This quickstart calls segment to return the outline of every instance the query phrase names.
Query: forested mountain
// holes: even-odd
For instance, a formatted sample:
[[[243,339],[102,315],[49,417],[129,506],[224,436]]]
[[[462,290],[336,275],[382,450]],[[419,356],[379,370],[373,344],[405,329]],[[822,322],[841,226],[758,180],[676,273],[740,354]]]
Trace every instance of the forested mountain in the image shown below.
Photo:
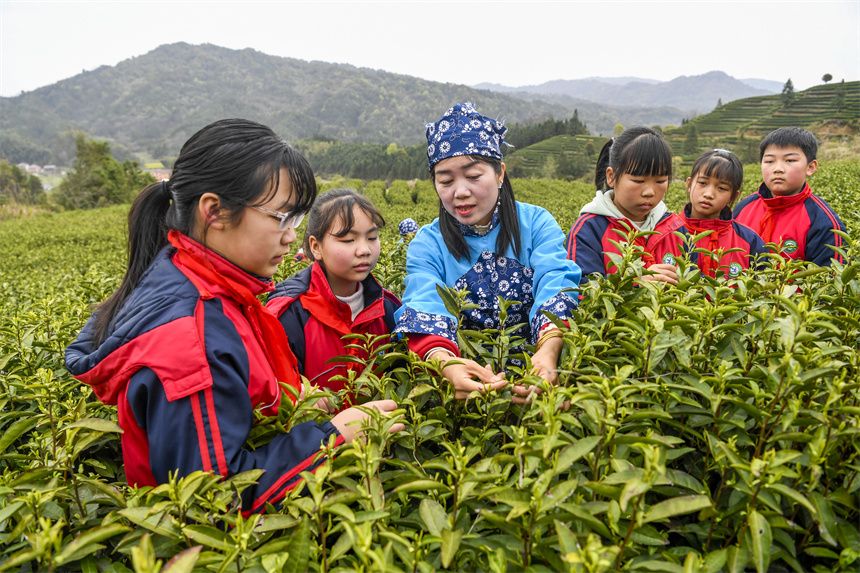
[[[251,49],[235,50],[215,46],[178,43],[164,46],[112,66],[104,66],[16,97],[0,98],[0,156],[15,162],[70,164],[74,154],[75,131],[83,131],[90,137],[109,141],[113,152],[121,159],[170,160],[193,131],[213,120],[236,115],[262,121],[290,140],[307,140],[412,145],[422,142],[424,122],[435,119],[451,102],[472,100],[486,113],[520,124],[572,117],[575,109],[591,133],[610,134],[616,124],[676,125],[693,114],[651,97],[656,104],[607,105],[611,98],[600,104],[563,94],[502,93],[353,66],[272,56]],[[589,78],[612,92],[625,92],[632,83],[654,89],[666,84],[642,78]],[[709,108],[716,104],[716,94]]]
[[[105,66],[13,98],[0,98],[0,153],[14,161],[69,163],[75,138],[63,133],[78,129],[95,138],[106,139],[120,157],[154,158],[171,157],[195,130],[218,118],[239,116],[263,122],[288,139],[322,139],[384,143],[416,144],[424,138],[423,123],[436,119],[446,107],[457,101],[473,101],[481,110],[515,123],[569,115],[570,110],[559,104],[525,100],[498,93],[348,65],[306,61],[267,55],[251,49],[233,50],[211,45],[176,44],[162,46],[144,55],[125,60],[114,66]]]
[[[781,89],[781,84],[764,80],[738,80],[720,71],[713,71],[701,75],[681,76],[666,82],[636,78],[589,78],[573,80],[555,80],[536,85],[512,87],[495,84],[479,84],[474,87],[512,94],[528,93],[544,96],[564,96],[614,106],[637,106],[642,107],[663,106],[676,108],[688,116],[712,110],[720,99],[725,103],[742,98],[775,93]]]

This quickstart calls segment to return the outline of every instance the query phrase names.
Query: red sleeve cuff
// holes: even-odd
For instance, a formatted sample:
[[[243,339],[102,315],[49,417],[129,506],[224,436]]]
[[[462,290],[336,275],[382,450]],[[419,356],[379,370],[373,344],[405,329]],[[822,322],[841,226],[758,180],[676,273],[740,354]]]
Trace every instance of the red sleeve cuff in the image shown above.
[[[546,332],[551,328],[555,328],[557,326],[552,322],[546,322],[543,326],[538,332],[538,336]],[[569,320],[563,320],[561,321],[564,326],[569,328],[570,325]]]
[[[434,348],[443,348],[452,352],[455,356],[460,357],[459,347],[447,338],[441,336],[429,334],[411,334],[408,338],[408,348],[419,356],[423,358],[428,351]]]

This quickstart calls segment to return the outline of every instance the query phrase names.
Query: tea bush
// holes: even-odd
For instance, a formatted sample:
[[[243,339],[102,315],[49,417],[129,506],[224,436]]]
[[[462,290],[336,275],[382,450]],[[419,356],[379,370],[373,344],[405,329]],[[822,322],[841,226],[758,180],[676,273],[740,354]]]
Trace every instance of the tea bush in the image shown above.
[[[124,484],[115,409],[103,406],[63,369],[63,351],[88,317],[91,306],[113,291],[123,271],[125,206],[88,212],[68,212],[0,222],[0,571],[255,571],[618,571],[714,572],[723,571],[860,571],[860,244],[848,240],[848,263],[824,270],[797,263],[775,266],[728,283],[701,277],[681,260],[683,279],[676,288],[635,281],[642,269],[630,252],[618,261],[623,273],[586,285],[578,317],[566,330],[559,385],[545,389],[529,406],[512,406],[508,390],[460,403],[435,369],[392,342],[370,360],[375,367],[350,381],[350,387],[366,398],[392,397],[402,406],[396,418],[374,418],[367,440],[343,447],[279,507],[260,515],[242,516],[236,494],[257,477],[253,472],[221,480],[200,472],[153,488],[133,489]],[[377,277],[396,291],[402,287],[405,246],[396,236],[396,223],[406,215],[427,224],[439,209],[430,183],[331,181],[326,186],[355,186],[371,197],[388,219]],[[860,226],[860,163],[826,164],[812,184],[830,202],[854,234]],[[593,192],[588,184],[524,179],[514,183],[519,199],[547,206],[567,229]],[[500,366],[508,362],[509,329],[462,333],[460,343],[467,355]],[[251,438],[254,444],[315,415],[311,396],[294,407],[286,400],[278,419],[260,419]],[[385,429],[398,420],[406,422],[406,431],[390,436]],[[510,365],[508,378],[537,380]],[[444,293],[453,311],[463,303],[456,293]],[[673,186],[675,207],[684,201],[680,187]],[[281,271],[285,276],[301,264],[293,261]],[[374,341],[357,336],[353,344],[368,345]]]

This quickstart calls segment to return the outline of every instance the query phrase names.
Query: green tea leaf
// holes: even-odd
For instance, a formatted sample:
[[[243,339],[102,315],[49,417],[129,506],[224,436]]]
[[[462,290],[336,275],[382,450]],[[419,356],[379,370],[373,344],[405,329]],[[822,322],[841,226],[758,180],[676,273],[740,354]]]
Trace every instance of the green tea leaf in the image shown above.
[[[308,520],[303,520],[291,536],[288,551],[290,558],[282,573],[299,573],[309,570],[309,564],[311,544],[310,533],[310,526]]]
[[[68,425],[67,428],[84,428],[103,433],[122,433],[123,431],[117,423],[110,420],[99,418],[84,418]]]
[[[646,511],[643,523],[661,520],[676,516],[695,512],[712,506],[710,499],[704,495],[690,495],[677,497],[660,502],[652,506]]]
[[[810,501],[816,509],[818,517],[819,532],[824,540],[831,545],[836,546],[836,532],[837,522],[832,510],[830,502],[821,494],[817,492],[813,492],[809,496]]]
[[[55,561],[60,565],[77,560],[104,547],[99,542],[106,540],[131,530],[129,527],[119,524],[114,524],[105,526],[97,526],[79,535],[72,541],[63,547],[59,554],[55,557]]]
[[[767,573],[770,561],[770,551],[772,544],[772,536],[770,526],[766,518],[755,510],[749,513],[747,522],[749,533],[751,540],[751,552],[753,563],[756,569],[757,573]]]
[[[441,546],[441,558],[443,567],[448,568],[451,564],[458,551],[463,535],[460,530],[454,530],[446,529],[441,532],[441,537],[442,541]]]
[[[177,554],[166,563],[161,573],[191,573],[202,549],[201,544],[181,551]]]
[[[36,426],[38,419],[34,417],[26,417],[15,422],[4,431],[0,437],[0,453],[4,452],[22,435]]]
[[[580,439],[575,443],[562,449],[559,454],[556,466],[556,471],[561,472],[569,470],[570,466],[578,460],[592,451],[600,442],[602,436],[590,436]]]
[[[211,526],[203,525],[190,525],[182,528],[183,534],[191,540],[204,546],[222,551],[232,551],[234,548],[234,544],[230,537],[222,531]]]
[[[428,531],[437,536],[441,534],[442,530],[449,527],[447,517],[445,510],[438,502],[430,498],[424,498],[419,505],[419,513]]]

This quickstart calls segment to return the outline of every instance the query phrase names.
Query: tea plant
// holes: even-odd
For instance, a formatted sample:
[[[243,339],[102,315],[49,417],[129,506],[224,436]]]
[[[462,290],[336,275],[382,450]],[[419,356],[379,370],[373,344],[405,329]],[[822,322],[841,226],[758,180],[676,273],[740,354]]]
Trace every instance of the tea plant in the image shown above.
[[[860,244],[848,237],[845,263],[824,270],[801,263],[769,264],[764,270],[729,281],[701,277],[684,259],[678,287],[641,282],[642,268],[631,250],[616,262],[623,272],[585,285],[577,318],[566,328],[558,385],[543,388],[530,405],[512,405],[509,389],[458,402],[434,363],[409,354],[402,343],[358,336],[349,342],[357,349],[377,348],[360,376],[350,371],[346,388],[363,399],[392,398],[401,406],[393,418],[373,416],[366,438],[338,448],[323,446],[332,456],[278,507],[268,507],[263,515],[243,515],[238,495],[259,476],[254,471],[224,479],[197,472],[151,489],[125,486],[115,409],[103,406],[63,369],[62,354],[92,310],[116,285],[123,270],[123,207],[83,213],[50,214],[0,223],[0,563],[0,571],[423,571],[663,571],[670,572],[859,571],[860,563]],[[402,290],[405,246],[396,236],[396,222],[406,215],[428,223],[439,209],[428,183],[341,182],[368,193],[389,220],[376,277],[395,292]],[[541,384],[527,369],[518,367],[513,324],[494,331],[460,331],[460,344],[465,356],[506,369],[511,382]],[[812,183],[845,219],[852,234],[860,227],[858,163],[825,165]],[[591,194],[586,185],[547,181],[515,181],[521,199],[545,204],[567,226]],[[294,406],[286,399],[278,417],[260,419],[251,436],[252,446],[320,413],[312,407],[321,394],[309,393]],[[461,293],[442,293],[454,314],[465,308]],[[291,261],[280,272],[285,276],[307,263]],[[396,421],[407,425],[398,435],[386,431]]]

